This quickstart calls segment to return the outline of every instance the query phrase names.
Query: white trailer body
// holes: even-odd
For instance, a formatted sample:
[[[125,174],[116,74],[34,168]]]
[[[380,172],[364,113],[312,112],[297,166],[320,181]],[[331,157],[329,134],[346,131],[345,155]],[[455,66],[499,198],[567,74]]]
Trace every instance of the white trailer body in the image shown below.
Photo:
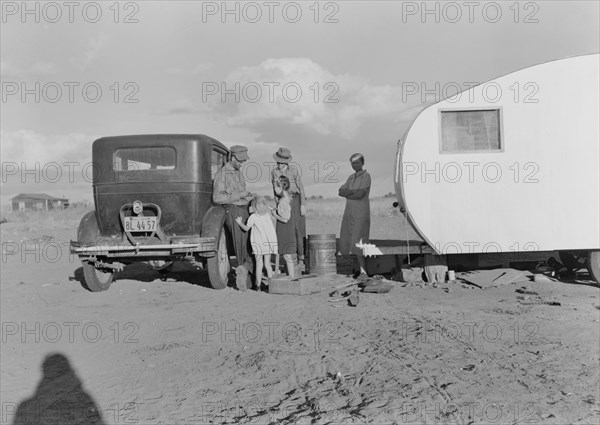
[[[437,254],[572,250],[600,251],[600,86],[600,55],[593,54],[554,61],[526,68],[477,86],[425,108],[413,122],[398,146],[395,174],[395,187],[399,203],[415,230]]]

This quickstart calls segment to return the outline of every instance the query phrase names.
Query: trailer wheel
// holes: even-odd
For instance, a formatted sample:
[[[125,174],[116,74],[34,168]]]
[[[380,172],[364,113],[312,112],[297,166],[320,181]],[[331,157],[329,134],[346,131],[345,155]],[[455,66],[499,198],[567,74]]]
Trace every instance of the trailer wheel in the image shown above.
[[[228,276],[230,269],[230,265],[225,232],[222,227],[217,238],[216,244],[217,248],[216,255],[207,259],[207,265],[210,283],[214,289],[224,289],[228,283]]]
[[[575,271],[583,268],[587,268],[587,252],[583,251],[559,251],[559,256],[561,263],[571,271]]]
[[[99,292],[107,290],[113,282],[114,272],[104,272],[98,269],[92,264],[86,261],[82,262],[82,264],[86,287],[92,292]]]
[[[600,251],[590,251],[588,254],[588,270],[591,276],[594,278],[597,283],[600,283]]]

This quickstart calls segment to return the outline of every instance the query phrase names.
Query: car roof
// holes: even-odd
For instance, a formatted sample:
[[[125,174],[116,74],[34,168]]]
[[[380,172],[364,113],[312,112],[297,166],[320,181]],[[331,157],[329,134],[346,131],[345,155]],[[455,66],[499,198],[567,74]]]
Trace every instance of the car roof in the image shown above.
[[[200,143],[205,144],[210,143],[219,147],[228,152],[229,150],[225,145],[212,137],[201,134],[139,134],[135,135],[111,136],[101,138],[94,141],[94,146],[102,145],[103,148],[110,149],[127,146],[128,147],[171,144]]]

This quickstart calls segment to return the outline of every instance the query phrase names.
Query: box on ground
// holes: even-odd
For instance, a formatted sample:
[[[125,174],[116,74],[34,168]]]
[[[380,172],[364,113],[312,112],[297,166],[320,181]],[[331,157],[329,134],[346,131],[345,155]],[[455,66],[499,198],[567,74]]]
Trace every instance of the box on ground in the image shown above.
[[[269,293],[276,294],[301,295],[308,295],[321,292],[318,283],[318,277],[311,275],[307,275],[300,278],[292,280],[288,276],[274,277],[269,280]]]

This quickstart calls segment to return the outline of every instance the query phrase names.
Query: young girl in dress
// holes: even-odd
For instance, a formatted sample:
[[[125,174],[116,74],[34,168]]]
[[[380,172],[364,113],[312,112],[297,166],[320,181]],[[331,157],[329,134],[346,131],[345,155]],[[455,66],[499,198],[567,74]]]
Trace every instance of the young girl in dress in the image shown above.
[[[289,278],[296,278],[295,267],[295,262],[293,256],[296,252],[296,237],[294,219],[292,215],[291,197],[289,193],[290,183],[289,179],[282,175],[275,184],[275,189],[278,195],[281,194],[277,204],[277,210],[272,212],[274,217],[277,219],[276,230],[278,245],[278,252],[283,255],[286,265]],[[279,266],[279,261],[276,261],[276,265]]]
[[[261,196],[254,198],[251,204],[253,212],[248,219],[246,224],[243,223],[241,217],[237,217],[236,221],[241,228],[245,231],[251,230],[250,239],[252,250],[255,257],[256,269],[256,289],[260,290],[262,278],[263,263],[264,264],[268,278],[272,277],[273,273],[271,266],[271,254],[277,254],[278,248],[277,236],[270,213],[269,207],[265,198]]]

